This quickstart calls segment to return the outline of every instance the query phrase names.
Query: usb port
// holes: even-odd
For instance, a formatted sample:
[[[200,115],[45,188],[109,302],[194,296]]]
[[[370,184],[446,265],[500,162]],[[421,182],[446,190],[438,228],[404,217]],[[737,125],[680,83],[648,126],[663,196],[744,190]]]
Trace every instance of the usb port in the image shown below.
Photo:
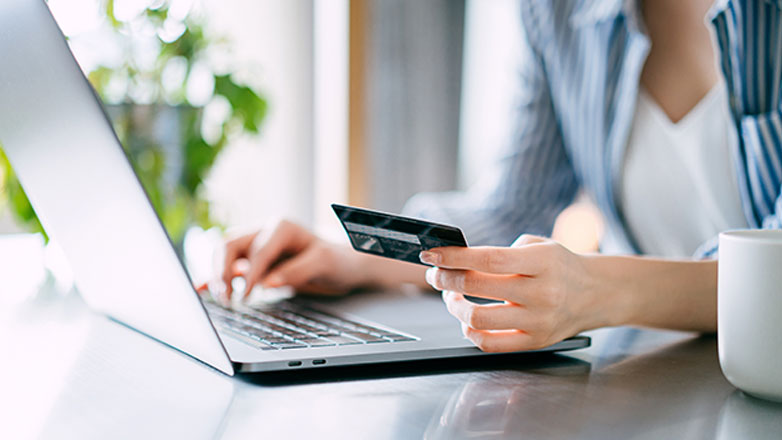
[[[297,367],[302,365],[302,362],[300,361],[291,361],[287,364],[291,367]]]
[[[317,360],[313,360],[312,363],[314,365],[322,365],[326,363],[326,360],[324,359],[315,359]]]

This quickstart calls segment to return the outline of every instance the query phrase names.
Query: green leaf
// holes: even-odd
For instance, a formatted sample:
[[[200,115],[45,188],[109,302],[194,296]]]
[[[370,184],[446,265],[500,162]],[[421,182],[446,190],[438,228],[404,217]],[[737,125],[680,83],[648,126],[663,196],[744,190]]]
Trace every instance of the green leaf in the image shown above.
[[[266,101],[262,98],[250,88],[246,86],[239,85],[233,81],[230,75],[215,76],[215,94],[223,96],[228,100],[234,113],[233,117],[239,119],[245,131],[252,133],[258,133],[260,125],[266,114],[267,108]]]
[[[105,7],[105,15],[108,21],[113,28],[117,29],[121,27],[121,24],[116,18],[114,10],[114,0],[106,0]]]
[[[107,67],[103,66],[99,66],[88,74],[88,80],[96,90],[100,91],[105,90],[110,82],[113,75],[114,75],[114,71]]]
[[[42,234],[46,242],[48,242],[48,237],[37,217],[34,210],[21,185],[15,175],[11,166],[0,145],[0,167],[2,170],[3,181],[0,187],[0,194],[4,195],[7,200],[13,216],[20,224],[24,228],[31,232],[37,232]]]
[[[169,9],[168,5],[165,4],[160,7],[155,9],[149,8],[146,9],[145,12],[146,17],[153,23],[160,26],[165,22],[168,17]]]
[[[180,116],[177,142],[179,149],[173,152],[163,149],[153,133],[159,133],[159,127],[149,127],[144,124],[156,124],[154,117],[136,119],[130,93],[123,98],[127,104],[111,112],[112,122],[127,156],[172,240],[179,245],[187,228],[194,223],[205,228],[215,226],[209,211],[209,205],[203,195],[203,182],[220,152],[234,135],[242,133],[258,133],[267,112],[267,102],[250,87],[236,83],[229,74],[215,77],[215,95],[225,96],[231,107],[231,111],[216,140],[210,146],[201,135],[201,116],[204,109],[185,106],[176,106]],[[186,31],[176,40],[169,43],[159,40],[159,53],[153,66],[141,68],[131,51],[121,51],[121,63],[115,68],[99,67],[88,74],[89,80],[102,97],[114,79],[127,80],[131,91],[140,84],[149,84],[158,91],[163,90],[162,73],[168,62],[175,57],[182,57],[186,60],[188,76],[193,65],[203,59],[205,50],[215,44],[224,44],[223,40],[207,38],[203,23],[189,17],[185,19]],[[28,230],[43,231],[36,215],[0,149],[0,197],[8,200],[5,204]],[[115,0],[101,0],[105,19],[120,38],[133,44],[132,33],[127,23],[118,20],[115,14]],[[148,7],[140,18],[157,29],[169,19],[169,2],[165,1],[157,7]],[[160,91],[153,106],[164,105]],[[175,164],[182,167],[174,172],[170,168]],[[184,84],[181,93],[184,101]]]

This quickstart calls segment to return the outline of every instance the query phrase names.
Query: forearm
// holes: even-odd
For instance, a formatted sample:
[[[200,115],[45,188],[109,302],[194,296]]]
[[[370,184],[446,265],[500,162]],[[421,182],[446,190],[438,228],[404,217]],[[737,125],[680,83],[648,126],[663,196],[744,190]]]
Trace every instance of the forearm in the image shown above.
[[[717,309],[717,261],[676,261],[641,257],[621,256],[587,255],[582,257],[586,271],[590,275],[583,285],[582,308],[582,330],[607,326],[630,325],[707,332],[716,331]],[[387,288],[396,288],[403,284],[412,284],[423,287],[427,286],[424,275],[427,267],[364,254],[354,254],[357,259],[357,285]]]
[[[634,325],[706,332],[716,331],[717,313],[717,261],[676,261],[639,257],[593,255],[584,257],[589,273],[594,274],[590,288],[594,293],[593,305],[603,309],[595,313],[597,326],[620,325]]]

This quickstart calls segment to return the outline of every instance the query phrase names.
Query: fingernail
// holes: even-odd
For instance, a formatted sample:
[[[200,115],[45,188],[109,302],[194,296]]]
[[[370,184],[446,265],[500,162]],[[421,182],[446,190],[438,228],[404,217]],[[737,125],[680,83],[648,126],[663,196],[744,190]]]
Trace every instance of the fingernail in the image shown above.
[[[285,280],[279,275],[275,274],[273,274],[266,279],[264,283],[265,287],[275,288],[283,286],[285,284]]]
[[[419,258],[422,262],[430,264],[435,265],[439,264],[441,260],[441,256],[437,253],[429,251],[423,251],[419,254]]]
[[[435,274],[436,268],[431,268],[426,271],[425,276],[426,282],[434,287],[435,287]]]

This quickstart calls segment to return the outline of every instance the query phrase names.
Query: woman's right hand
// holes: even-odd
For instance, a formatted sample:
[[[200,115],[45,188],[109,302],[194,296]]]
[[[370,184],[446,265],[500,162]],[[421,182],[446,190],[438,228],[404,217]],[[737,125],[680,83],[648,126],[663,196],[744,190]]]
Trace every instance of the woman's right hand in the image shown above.
[[[321,239],[302,226],[283,219],[271,228],[238,237],[227,242],[225,248],[225,256],[222,276],[227,300],[234,293],[230,283],[234,277],[240,276],[245,279],[246,287],[242,294],[245,298],[256,284],[269,288],[289,286],[298,291],[332,295],[343,294],[370,281],[363,276],[361,256],[348,247],[331,243]]]

